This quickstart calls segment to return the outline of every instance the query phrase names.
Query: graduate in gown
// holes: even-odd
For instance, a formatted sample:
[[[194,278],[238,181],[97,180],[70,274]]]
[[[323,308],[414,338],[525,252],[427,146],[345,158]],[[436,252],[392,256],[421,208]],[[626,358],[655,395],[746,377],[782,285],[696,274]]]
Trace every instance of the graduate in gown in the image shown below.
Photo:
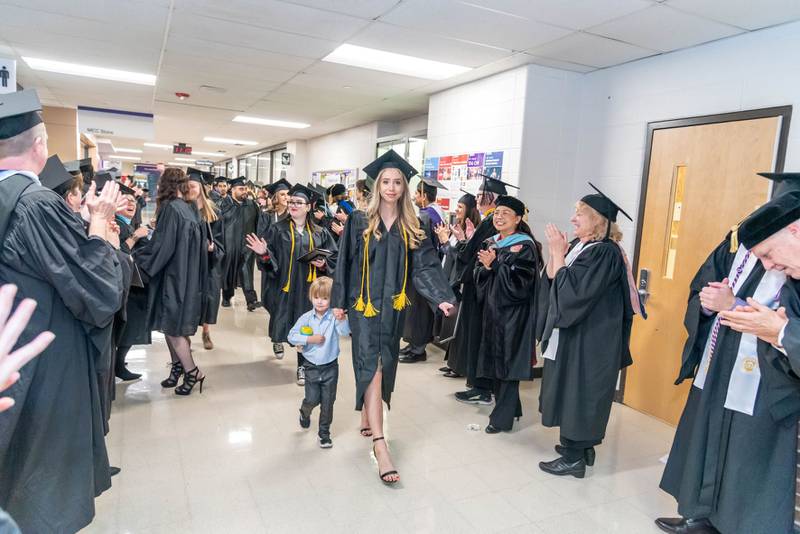
[[[407,288],[412,282],[421,296],[447,314],[451,313],[455,300],[433,246],[420,228],[419,220],[414,214],[407,181],[417,172],[401,157],[391,150],[364,168],[364,172],[375,180],[374,193],[366,212],[354,211],[349,217],[339,245],[339,256],[331,301],[336,318],[341,320],[347,312],[352,333],[352,348],[356,385],[356,410],[362,410],[362,435],[372,435],[381,480],[388,484],[397,482],[400,478],[393,466],[383,435],[383,402],[390,403],[396,377],[400,337],[405,311],[409,307]]]
[[[543,337],[544,359],[543,377],[540,392],[540,408],[543,426],[560,428],[561,443],[555,449],[561,456],[555,460],[538,464],[543,471],[556,475],[570,475],[583,479],[586,467],[594,463],[594,446],[600,444],[604,437],[616,388],[619,371],[632,363],[629,347],[630,332],[634,311],[639,312],[638,296],[631,289],[635,287],[626,257],[619,243],[622,235],[615,223],[620,208],[598,190],[597,194],[584,196],[578,203],[571,221],[575,228],[575,240],[568,244],[566,236],[553,225],[547,225],[547,238],[550,251],[544,283],[549,283],[549,304],[539,311],[546,318]]]
[[[229,194],[220,202],[219,207],[224,224],[225,273],[223,279],[222,307],[231,307],[230,300],[233,296],[237,287],[242,287],[245,297],[248,311],[254,311],[259,305],[258,298],[253,287],[253,274],[252,270],[255,263],[255,258],[246,246],[245,236],[256,231],[259,214],[259,210],[255,202],[248,198],[248,190],[245,177],[239,177],[229,181]]]
[[[202,184],[189,180],[181,169],[167,168],[159,181],[155,229],[146,247],[136,251],[135,258],[136,262],[149,279],[149,328],[164,333],[170,353],[172,365],[169,377],[160,383],[163,388],[175,388],[175,394],[188,396],[199,381],[201,394],[205,376],[196,365],[192,356],[190,336],[194,335],[201,321],[203,297],[206,293],[209,279],[209,270],[213,265],[213,243],[210,238],[207,226],[194,204]],[[183,383],[178,386],[178,381],[183,375]]]
[[[403,339],[407,342],[406,346],[401,348],[399,362],[404,363],[413,363],[427,360],[426,345],[433,340],[434,310],[425,300],[417,295],[412,286],[409,290],[409,297],[412,303],[406,316],[403,334]],[[422,177],[417,188],[414,201],[419,210],[419,218],[423,229],[436,250],[440,252],[441,244],[434,230],[437,226],[441,225],[445,219],[445,214],[436,203],[437,192],[439,188],[445,189],[444,185],[435,178]]]
[[[457,275],[457,257],[459,249],[470,238],[481,221],[480,213],[477,208],[476,196],[462,190],[463,194],[456,206],[456,222],[452,225],[442,224],[434,229],[442,244],[440,251],[444,257],[443,266],[459,303],[462,301],[461,284]],[[460,328],[457,324],[456,331],[452,340],[448,343],[445,355],[446,365],[438,370],[447,378],[461,378],[458,372],[454,370],[456,357],[450,357],[456,352],[457,340]]]
[[[281,179],[267,186],[267,191],[270,196],[269,202],[271,206],[267,211],[262,210],[259,221],[257,232],[259,237],[265,239],[270,227],[274,224],[289,217],[288,206],[289,190],[292,186],[286,179]],[[262,272],[261,281],[261,294],[262,304],[272,318],[280,290],[277,280],[266,276]],[[273,343],[273,353],[277,359],[282,359],[284,355],[284,348],[282,343]]]
[[[269,318],[269,336],[273,343],[287,343],[289,332],[297,320],[313,306],[307,295],[311,284],[319,275],[332,275],[337,263],[337,247],[327,230],[314,224],[310,217],[311,204],[316,197],[313,191],[300,184],[295,184],[289,192],[289,217],[270,225],[265,239],[252,234],[248,236],[248,247],[255,252],[263,276],[269,278],[271,287],[278,288],[274,297],[274,309]],[[297,261],[314,249],[323,249],[332,253],[325,258],[318,258],[308,263]],[[297,350],[297,385],[305,385],[302,351]]]
[[[756,247],[785,225],[800,218],[800,194],[795,183],[785,189],[779,181],[774,191],[778,196],[739,224],[725,241],[729,246],[725,251],[731,260],[718,247],[698,273],[717,271],[717,282],[709,282],[699,293],[699,304],[688,304],[700,308],[700,315],[709,316],[698,337],[690,331],[690,340],[697,338],[683,365],[694,379],[660,486],[676,498],[681,518],[660,518],[655,522],[665,532],[792,533],[796,457],[797,421],[800,414],[800,385],[788,368],[782,368],[783,354],[757,338],[758,334],[725,321],[732,308],[745,307],[759,315],[778,318],[777,330],[781,329],[786,314],[771,311],[782,306],[787,313],[798,305],[792,281],[784,285],[789,269],[764,270],[775,266],[770,261],[785,261],[779,248],[777,257],[759,261],[766,251]]]
[[[329,187],[326,191],[325,198],[329,199],[328,211],[330,212],[331,217],[329,229],[337,242],[343,232],[344,226],[349,215],[356,209],[355,205],[348,200],[346,188],[343,184],[338,183]]]
[[[477,376],[477,363],[482,333],[483,310],[477,299],[477,290],[473,276],[477,260],[477,254],[487,239],[496,234],[492,219],[492,214],[499,196],[508,194],[507,187],[516,187],[493,178],[483,175],[483,179],[477,198],[484,215],[484,219],[475,230],[471,238],[459,245],[455,268],[457,278],[461,284],[461,309],[460,322],[449,355],[449,364],[456,373],[467,378],[467,389],[455,393],[455,399],[466,404],[489,405],[492,401],[492,380]]]
[[[482,337],[478,357],[477,376],[493,381],[495,404],[485,431],[490,434],[511,430],[514,419],[522,416],[519,394],[519,381],[532,379],[533,356],[535,352],[535,328],[536,320],[535,297],[542,265],[541,246],[534,238],[529,227],[522,219],[526,212],[525,204],[515,197],[503,196],[498,201],[493,217],[493,223],[498,233],[486,240],[478,254],[478,262],[474,276],[478,293],[478,301],[483,309]]]
[[[111,486],[95,366],[95,331],[108,328],[121,305],[124,288],[123,272],[117,254],[108,239],[119,196],[117,184],[107,184],[100,196],[96,196],[92,185],[87,203],[90,218],[88,237],[82,222],[58,194],[40,185],[38,175],[47,160],[46,131],[40,115],[41,106],[35,92],[30,90],[0,95],[0,166],[0,206],[0,285],[9,283],[17,285],[16,301],[30,297],[39,304],[15,347],[24,345],[45,330],[56,335],[56,341],[21,369],[21,379],[4,392],[17,402],[0,416],[0,505],[14,517],[22,531],[40,534],[76,532],[90,523],[94,515],[94,498]],[[5,155],[6,146],[15,146],[14,155]]]

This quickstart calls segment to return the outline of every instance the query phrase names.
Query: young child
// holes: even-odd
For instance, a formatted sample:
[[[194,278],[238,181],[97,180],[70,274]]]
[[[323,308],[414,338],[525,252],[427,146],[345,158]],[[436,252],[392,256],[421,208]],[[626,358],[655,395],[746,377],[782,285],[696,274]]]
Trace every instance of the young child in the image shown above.
[[[300,409],[300,426],[305,429],[309,428],[311,411],[320,404],[319,433],[319,447],[324,448],[331,448],[333,444],[330,435],[330,428],[333,416],[333,406],[337,392],[338,374],[339,336],[350,335],[350,329],[346,318],[340,321],[336,321],[330,308],[330,298],[333,281],[330,277],[319,277],[311,285],[309,291],[313,309],[302,315],[293,326],[288,335],[288,342],[297,347],[301,347],[305,361],[305,396]]]

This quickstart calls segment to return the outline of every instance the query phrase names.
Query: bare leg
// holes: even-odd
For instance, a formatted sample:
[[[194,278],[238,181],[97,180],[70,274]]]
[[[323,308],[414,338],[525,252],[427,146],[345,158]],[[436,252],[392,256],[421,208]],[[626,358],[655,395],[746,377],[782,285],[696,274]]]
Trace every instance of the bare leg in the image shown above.
[[[377,437],[383,437],[383,405],[381,392],[382,388],[382,371],[378,370],[372,380],[365,393],[364,404],[363,410],[367,413],[367,418],[369,423],[369,427],[373,430],[373,435]],[[385,440],[374,441],[374,448],[377,461],[378,461],[379,473],[384,473],[395,469],[390,456]],[[396,474],[386,476],[385,481],[398,481],[400,477]]]
[[[210,334],[210,325],[205,323],[202,326],[202,327],[203,334],[207,334],[206,335]]]
[[[362,436],[367,437],[372,437],[373,433],[370,427],[366,408],[361,409],[361,422],[360,427],[361,431],[360,432]]]
[[[174,336],[165,336],[167,342],[171,349],[171,355],[178,358],[186,371],[188,372],[193,370],[196,366],[191,353],[191,343],[188,337],[182,336],[172,337]],[[200,373],[197,378],[203,378],[204,374]]]

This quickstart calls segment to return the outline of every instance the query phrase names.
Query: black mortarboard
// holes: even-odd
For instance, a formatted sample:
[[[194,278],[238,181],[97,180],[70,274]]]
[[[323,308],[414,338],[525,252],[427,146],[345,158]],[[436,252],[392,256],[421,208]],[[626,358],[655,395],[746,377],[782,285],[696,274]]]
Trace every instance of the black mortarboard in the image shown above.
[[[77,174],[81,172],[80,167],[80,160],[73,160],[64,163],[64,166],[67,171],[73,174]]]
[[[738,247],[737,241],[748,249],[752,248],[787,226],[800,218],[800,191],[791,191],[775,197],[771,200],[753,212],[738,225],[738,230],[734,227],[731,238],[731,248]]]
[[[290,182],[282,178],[277,181],[267,186],[267,189],[271,197],[272,196],[279,191],[284,190],[288,190],[292,187]]]
[[[238,177],[234,178],[228,180],[228,185],[232,188],[238,186],[245,186],[246,184],[246,179],[243,175]]]
[[[115,167],[112,167],[108,169],[104,169],[104,173],[105,171],[113,176],[111,177],[118,178],[120,174],[119,169]]]
[[[227,178],[226,178],[222,176],[219,176],[214,179],[214,183],[215,185],[221,183],[226,183],[228,182]]]
[[[186,172],[188,179],[207,185],[212,185],[214,177],[212,173],[189,167]]]
[[[102,171],[94,175],[93,180],[95,182],[96,186],[95,190],[98,195],[100,194],[104,186],[109,182],[113,182],[114,180],[110,173]]]
[[[298,261],[302,263],[308,263],[319,258],[326,259],[333,255],[332,251],[322,248],[316,248],[298,258],[297,262]]]
[[[251,180],[247,180],[246,184],[247,186],[252,188],[255,187],[255,183]]]
[[[94,169],[91,158],[86,158],[79,160],[79,169],[83,176],[84,184],[90,185],[93,179],[94,175]]]
[[[796,191],[800,190],[800,172],[783,172],[779,173],[769,172],[762,172],[757,174],[774,182],[773,189],[773,197],[792,191]]]
[[[424,191],[426,195],[436,198],[437,189],[448,189],[435,177],[428,177],[422,176],[418,188],[420,188]]]
[[[580,200],[591,207],[606,218],[611,222],[616,222],[618,212],[623,214],[627,218],[632,221],[634,219],[595,186],[589,181],[589,185],[598,193],[585,196]]]
[[[124,195],[135,195],[135,190],[128,186],[118,181],[117,181],[119,188],[120,193]]]
[[[64,194],[75,180],[75,176],[69,173],[57,155],[49,157],[44,168],[38,175],[42,185],[54,191],[60,195]]]
[[[332,197],[334,197],[346,194],[346,189],[344,185],[340,183],[336,183],[331,186],[327,189],[327,194]]]
[[[512,187],[519,190],[519,187],[502,181],[484,174],[479,174],[483,179],[480,189],[485,192],[495,193],[499,195],[507,195],[508,193],[507,187]]]
[[[0,140],[12,138],[26,131],[43,122],[41,115],[42,106],[35,90],[24,90],[19,92],[0,94]]]
[[[366,175],[374,181],[377,177],[381,170],[388,168],[396,168],[400,170],[408,181],[419,172],[402,157],[393,150],[390,150],[363,168]]]
[[[316,192],[305,186],[301,184],[294,184],[289,191],[289,196],[299,196],[305,198],[309,203],[313,203],[316,198]]]
[[[511,209],[519,216],[524,216],[526,212],[526,206],[522,201],[515,197],[507,195],[502,195],[498,200],[495,205],[499,207],[502,206],[507,207]]]
[[[462,189],[461,192],[465,193],[457,202],[464,204],[468,209],[472,209],[477,207],[477,203],[475,195],[472,194]]]

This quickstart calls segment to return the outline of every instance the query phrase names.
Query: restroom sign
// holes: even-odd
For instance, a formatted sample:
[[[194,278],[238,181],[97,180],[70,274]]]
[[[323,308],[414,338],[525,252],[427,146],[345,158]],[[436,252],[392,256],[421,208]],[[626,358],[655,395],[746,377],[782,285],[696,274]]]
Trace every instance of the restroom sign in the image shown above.
[[[16,60],[8,58],[0,57],[0,94],[7,93],[16,92],[17,88],[16,71]]]

